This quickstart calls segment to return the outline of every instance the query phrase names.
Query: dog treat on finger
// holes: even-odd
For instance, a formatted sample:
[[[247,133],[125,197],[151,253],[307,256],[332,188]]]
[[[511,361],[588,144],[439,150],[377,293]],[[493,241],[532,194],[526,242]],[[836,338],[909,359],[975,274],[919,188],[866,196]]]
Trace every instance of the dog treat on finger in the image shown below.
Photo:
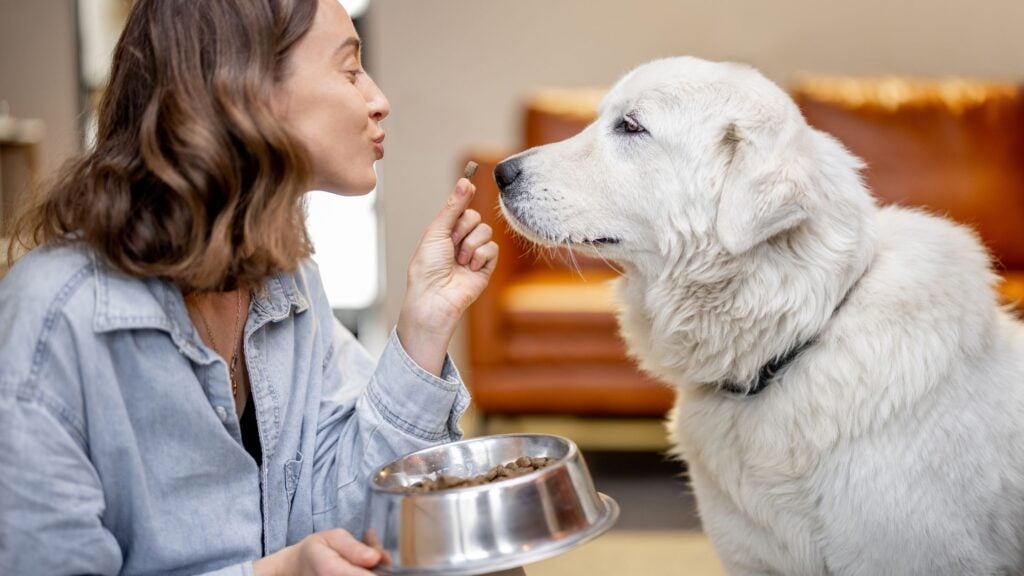
[[[476,172],[479,166],[476,162],[472,161],[468,161],[464,169],[463,176],[467,179],[472,179]]]

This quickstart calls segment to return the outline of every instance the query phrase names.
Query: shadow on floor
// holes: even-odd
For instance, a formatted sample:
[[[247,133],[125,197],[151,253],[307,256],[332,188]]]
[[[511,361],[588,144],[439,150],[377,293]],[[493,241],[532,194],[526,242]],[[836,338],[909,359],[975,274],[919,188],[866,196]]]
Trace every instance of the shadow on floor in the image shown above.
[[[584,450],[583,454],[598,490],[617,500],[622,513],[613,530],[676,530],[701,531],[701,526],[694,497],[686,476],[685,464],[671,459],[661,453],[650,451],[608,451]]]

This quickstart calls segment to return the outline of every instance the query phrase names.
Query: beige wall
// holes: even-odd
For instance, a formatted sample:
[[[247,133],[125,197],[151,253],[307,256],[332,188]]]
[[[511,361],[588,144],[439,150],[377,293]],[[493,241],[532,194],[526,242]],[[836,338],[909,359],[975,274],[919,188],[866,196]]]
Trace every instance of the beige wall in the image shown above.
[[[387,156],[382,165],[381,200],[386,228],[387,276],[391,284],[382,315],[392,323],[400,306],[405,267],[423,228],[442,202],[459,171],[462,155],[471,145],[514,146],[519,141],[521,95],[535,87],[609,85],[620,73],[651,58],[683,54],[751,63],[782,84],[801,72],[867,74],[967,75],[1024,81],[1024,3],[1019,0],[816,1],[812,0],[629,0],[374,0],[367,16],[368,65],[390,99],[394,113],[387,122]],[[452,349],[457,359],[462,353],[461,339]]]
[[[73,0],[0,0],[0,99],[9,102],[12,115],[21,118],[40,118],[46,123],[46,135],[41,145],[42,169],[44,175],[51,173],[67,158],[79,151],[80,137],[78,121],[78,85]]]

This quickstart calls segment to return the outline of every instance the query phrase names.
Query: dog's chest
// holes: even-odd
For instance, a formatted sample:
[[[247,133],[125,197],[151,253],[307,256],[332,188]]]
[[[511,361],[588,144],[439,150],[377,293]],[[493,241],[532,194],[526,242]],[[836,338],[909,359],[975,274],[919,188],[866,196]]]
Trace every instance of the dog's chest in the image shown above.
[[[787,514],[797,510],[812,514],[815,500],[813,486],[823,438],[780,413],[755,404],[764,398],[727,398],[721,392],[699,399],[689,399],[686,394],[681,394],[672,425],[676,443],[683,457],[706,475],[736,506],[760,517],[776,508]]]
[[[802,574],[818,573],[822,561],[814,535],[819,532],[818,498],[816,460],[808,439],[790,431],[775,418],[761,418],[729,402],[706,401],[688,402],[684,396],[677,405],[670,428],[681,456],[687,460],[705,529],[719,548],[744,550],[759,563],[786,568],[783,573]]]

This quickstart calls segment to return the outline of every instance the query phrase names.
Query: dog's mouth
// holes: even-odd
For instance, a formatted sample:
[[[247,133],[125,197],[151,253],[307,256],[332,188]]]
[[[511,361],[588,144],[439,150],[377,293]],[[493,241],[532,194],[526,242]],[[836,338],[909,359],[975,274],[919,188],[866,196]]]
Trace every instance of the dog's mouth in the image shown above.
[[[571,233],[567,234],[559,234],[541,229],[542,227],[533,225],[528,215],[521,214],[517,206],[506,203],[503,198],[499,198],[500,211],[512,228],[527,239],[539,244],[551,246],[575,246],[583,248],[599,248],[619,245],[623,239],[612,236],[577,236]]]
[[[603,248],[608,248],[617,246],[622,243],[622,239],[609,236],[605,236],[590,238],[585,237],[581,238],[570,235],[559,237],[544,237],[541,243],[556,247],[559,246],[585,251],[597,251]]]
[[[596,246],[618,245],[621,241],[620,239],[612,237],[599,237],[592,239],[585,239],[578,243],[585,245]]]

